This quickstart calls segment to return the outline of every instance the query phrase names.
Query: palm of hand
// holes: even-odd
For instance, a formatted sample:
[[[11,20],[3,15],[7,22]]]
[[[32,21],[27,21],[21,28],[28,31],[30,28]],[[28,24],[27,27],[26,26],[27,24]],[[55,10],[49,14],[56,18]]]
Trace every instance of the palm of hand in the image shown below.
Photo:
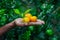
[[[23,26],[34,25],[40,25],[45,24],[44,21],[38,19],[37,22],[32,22],[26,23],[22,22],[22,18],[19,18],[15,20],[15,24],[18,26]]]

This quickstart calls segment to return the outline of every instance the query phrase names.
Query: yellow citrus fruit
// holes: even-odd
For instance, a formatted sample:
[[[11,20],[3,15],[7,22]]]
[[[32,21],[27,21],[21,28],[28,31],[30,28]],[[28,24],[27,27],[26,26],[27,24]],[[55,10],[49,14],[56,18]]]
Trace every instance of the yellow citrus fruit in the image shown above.
[[[29,18],[33,16],[29,13],[28,13],[24,15],[26,16],[24,17],[28,17]]]
[[[30,22],[30,19],[28,17],[24,17],[23,20],[23,22],[28,22],[26,23]]]
[[[37,17],[36,16],[32,16],[30,19],[31,22],[36,22],[37,21]]]

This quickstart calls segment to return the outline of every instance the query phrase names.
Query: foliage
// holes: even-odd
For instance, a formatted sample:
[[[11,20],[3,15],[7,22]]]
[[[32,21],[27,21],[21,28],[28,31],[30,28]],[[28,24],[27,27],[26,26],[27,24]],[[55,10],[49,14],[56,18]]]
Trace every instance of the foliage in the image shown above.
[[[2,36],[2,39],[5,40],[60,40],[60,0],[0,0],[0,25],[1,27],[6,24],[11,22],[12,21],[17,18],[21,18],[25,16],[23,15],[28,12],[32,14],[33,15],[37,16],[39,20],[40,19],[45,21],[45,24],[40,26],[36,26],[32,27],[34,26],[24,27],[17,27],[13,29],[12,29]],[[53,30],[54,34],[50,36],[49,36],[45,33],[47,29],[49,29]]]

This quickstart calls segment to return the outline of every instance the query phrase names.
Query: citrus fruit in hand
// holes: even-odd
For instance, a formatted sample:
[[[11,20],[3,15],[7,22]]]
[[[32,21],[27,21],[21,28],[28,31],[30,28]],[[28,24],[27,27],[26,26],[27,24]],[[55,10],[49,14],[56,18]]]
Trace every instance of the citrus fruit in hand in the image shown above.
[[[33,16],[29,13],[28,13],[24,15],[26,16],[24,17],[28,17],[29,18]]]
[[[46,32],[47,35],[53,35],[53,30],[51,29],[47,29]]]
[[[36,16],[32,16],[30,19],[31,22],[36,22],[37,21],[37,17]]]
[[[30,22],[30,19],[28,17],[24,17],[23,20],[23,22],[28,22],[26,23]]]

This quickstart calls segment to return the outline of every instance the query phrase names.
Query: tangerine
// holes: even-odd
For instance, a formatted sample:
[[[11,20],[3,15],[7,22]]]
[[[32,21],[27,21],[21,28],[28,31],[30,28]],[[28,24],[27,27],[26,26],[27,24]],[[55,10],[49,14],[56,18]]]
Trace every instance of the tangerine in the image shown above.
[[[36,22],[37,21],[37,17],[36,16],[32,16],[30,19],[31,22]]]
[[[23,22],[28,22],[26,23],[30,22],[30,19],[28,17],[24,17],[23,20]]]
[[[29,13],[25,14],[25,17],[31,18],[33,16]]]

